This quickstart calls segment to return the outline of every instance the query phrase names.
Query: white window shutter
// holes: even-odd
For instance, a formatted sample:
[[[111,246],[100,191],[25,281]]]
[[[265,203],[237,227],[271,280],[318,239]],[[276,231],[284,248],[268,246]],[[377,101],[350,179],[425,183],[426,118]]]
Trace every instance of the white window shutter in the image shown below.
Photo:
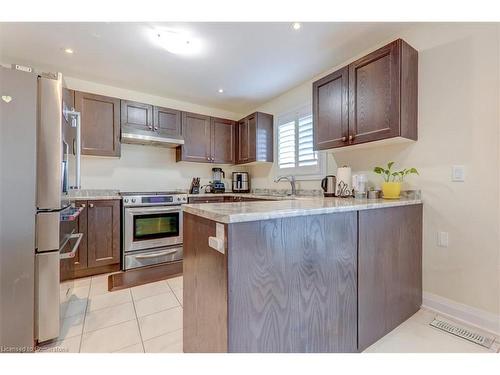
[[[294,176],[305,179],[317,179],[325,173],[325,165],[324,156],[321,157],[313,148],[313,126],[312,115],[310,106],[305,106],[296,110],[281,115],[277,117],[276,130],[276,152],[277,162],[275,165],[275,176],[285,174]]]
[[[298,159],[298,167],[307,166],[312,166],[317,164],[318,160],[317,152],[313,151],[313,128],[312,115],[308,115],[303,117],[298,118],[298,122],[297,126],[298,130],[298,153],[297,151]]]
[[[278,152],[279,168],[294,168],[296,165],[296,140],[295,121],[291,121],[279,125],[278,132]]]

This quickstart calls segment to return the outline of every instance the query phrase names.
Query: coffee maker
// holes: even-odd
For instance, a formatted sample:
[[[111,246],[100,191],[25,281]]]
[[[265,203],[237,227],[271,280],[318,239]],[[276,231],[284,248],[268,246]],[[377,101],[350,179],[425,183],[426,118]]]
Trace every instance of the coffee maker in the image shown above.
[[[224,193],[225,191],[225,186],[223,181],[221,180],[226,177],[224,171],[220,168],[212,168],[213,177],[212,178],[213,181],[212,186],[212,192],[215,193]]]

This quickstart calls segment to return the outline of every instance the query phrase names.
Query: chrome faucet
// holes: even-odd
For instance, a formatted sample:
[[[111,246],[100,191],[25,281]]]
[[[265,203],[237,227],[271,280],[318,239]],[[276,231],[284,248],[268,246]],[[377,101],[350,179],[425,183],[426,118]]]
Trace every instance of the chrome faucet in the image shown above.
[[[281,176],[277,177],[274,181],[276,183],[282,180],[288,180],[291,186],[291,196],[295,196],[296,194],[296,188],[295,181],[295,177],[290,175],[291,176]]]

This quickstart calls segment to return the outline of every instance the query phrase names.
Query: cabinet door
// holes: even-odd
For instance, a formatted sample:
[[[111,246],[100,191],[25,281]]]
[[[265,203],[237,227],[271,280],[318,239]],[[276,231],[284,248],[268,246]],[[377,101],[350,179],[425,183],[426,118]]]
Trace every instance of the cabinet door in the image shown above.
[[[181,111],[176,110],[167,108],[159,107],[154,106],[154,115],[153,122],[154,130],[162,135],[175,137],[179,137],[181,133]]]
[[[359,350],[362,351],[392,330],[420,309],[422,301],[422,205],[359,211],[358,276],[358,334]]]
[[[253,114],[247,117],[248,121],[248,135],[247,140],[248,146],[248,161],[251,162],[256,160],[256,156],[257,128],[257,114]]]
[[[88,228],[88,217],[87,212],[88,201],[81,202],[77,202],[76,207],[84,207],[83,211],[82,211],[77,219],[78,223],[77,227],[78,229],[78,233],[84,233],[77,252],[75,258],[72,259],[73,263],[73,268],[76,270],[83,269],[87,268],[88,264],[87,258],[88,256],[87,236]]]
[[[400,103],[400,68],[399,47],[400,39],[373,52],[349,65],[349,139],[350,144],[356,144],[388,138],[399,135]]]
[[[249,158],[249,153],[248,144],[249,132],[248,121],[245,117],[245,119],[241,120],[237,123],[237,144],[236,146],[237,152],[236,163],[243,163],[248,162]]]
[[[95,201],[88,201],[88,235],[87,239],[88,253],[88,267],[94,267],[120,263],[120,200],[97,200]]]
[[[209,203],[222,203],[226,200],[224,196],[214,196],[212,197],[208,196],[204,196],[202,197],[189,197],[188,199],[188,203],[192,204]]]
[[[120,156],[120,100],[115,98],[81,92],[76,91],[75,94],[75,109],[81,113],[81,124],[82,146],[81,151],[83,155],[110,156]]]
[[[216,163],[234,163],[235,154],[234,150],[235,138],[234,134],[235,132],[235,121],[217,118],[211,118],[212,127],[211,131],[212,139],[212,161]]]
[[[60,262],[60,277],[61,281],[75,278],[75,271],[82,270],[87,268],[87,201],[78,201],[76,203],[76,207],[85,207],[74,223],[74,231],[78,233],[83,233],[82,241],[81,239],[78,249],[74,258],[66,259],[62,259]],[[70,240],[70,246],[74,246],[74,241]]]
[[[196,162],[211,162],[211,124],[209,116],[191,113],[183,112],[182,119],[182,134],[185,143],[180,148],[180,158],[178,153],[177,160]]]
[[[229,224],[228,234],[228,281],[228,352],[247,352],[355,352],[357,348],[357,212],[344,212],[331,214],[305,216]],[[212,307],[209,303],[198,303],[196,313],[201,319],[215,310],[204,310],[205,306]],[[197,242],[205,244],[206,239],[201,236]],[[185,320],[186,327],[191,322]],[[208,257],[217,251],[203,256]]]
[[[313,83],[313,133],[315,150],[324,150],[348,145],[348,94],[349,83],[348,78],[349,70],[347,66]]]
[[[121,122],[123,129],[127,129],[127,128],[136,130],[149,131],[153,130],[153,106],[147,104],[136,102],[131,101],[121,100]]]

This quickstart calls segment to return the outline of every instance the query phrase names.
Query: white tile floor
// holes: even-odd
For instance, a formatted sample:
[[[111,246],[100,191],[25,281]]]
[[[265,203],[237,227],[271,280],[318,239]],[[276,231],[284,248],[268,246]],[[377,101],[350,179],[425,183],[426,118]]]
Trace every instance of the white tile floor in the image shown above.
[[[42,347],[40,351],[74,352],[108,352],[135,353],[182,352],[182,292],[183,284],[182,277],[157,282],[114,292],[107,292],[107,275],[76,280],[70,296],[66,296],[67,284],[61,284],[61,310],[64,316],[61,316],[61,334],[58,340]],[[496,342],[492,351],[428,326],[436,314],[423,309],[366,350],[371,353],[376,352],[394,353],[403,352],[452,352],[473,353],[499,351],[500,343]]]
[[[76,280],[70,294],[66,295],[68,283],[61,284],[61,332],[58,340],[43,346],[40,351],[81,352],[126,352],[131,353],[182,352],[182,277],[157,282],[113,292],[107,290],[107,274]]]

